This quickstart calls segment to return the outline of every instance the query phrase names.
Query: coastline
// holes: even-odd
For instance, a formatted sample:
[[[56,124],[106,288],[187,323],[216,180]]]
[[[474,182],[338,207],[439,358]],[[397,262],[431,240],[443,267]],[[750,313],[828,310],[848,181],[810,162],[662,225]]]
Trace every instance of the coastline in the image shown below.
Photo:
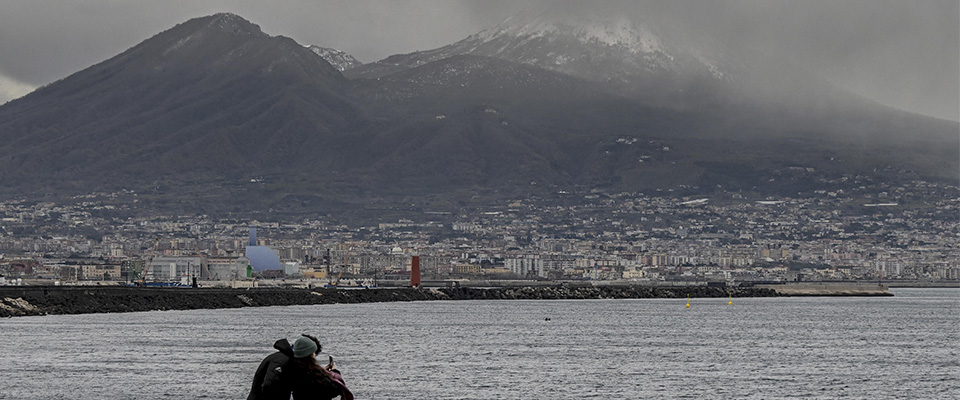
[[[438,288],[305,289],[283,288],[254,288],[240,289],[218,288],[176,288],[20,286],[0,288],[0,317],[71,314],[130,312],[165,310],[211,309],[272,306],[447,300],[485,300],[502,299],[513,300],[536,299],[611,299],[644,298],[725,297],[731,295],[735,297],[777,297],[777,293],[770,289],[755,288],[661,287],[622,286],[582,287]]]
[[[774,290],[779,294],[783,296],[894,296],[888,291],[890,286],[871,282],[799,282],[801,283],[779,284],[758,284],[753,286],[757,288],[764,288]]]
[[[477,288],[471,287],[421,288],[319,289],[273,288],[168,288],[68,286],[16,286],[0,287],[0,317],[72,314],[131,312],[166,310],[212,309],[298,305],[369,303],[382,302],[450,300],[473,300],[600,299],[680,298],[757,297],[770,297],[803,295],[826,296],[891,296],[886,288],[873,285],[870,290],[851,290],[847,287],[817,288],[800,291],[784,290],[788,285],[770,285],[771,287],[743,287],[731,288],[698,286],[676,287],[628,286],[584,286],[580,287],[558,286]]]

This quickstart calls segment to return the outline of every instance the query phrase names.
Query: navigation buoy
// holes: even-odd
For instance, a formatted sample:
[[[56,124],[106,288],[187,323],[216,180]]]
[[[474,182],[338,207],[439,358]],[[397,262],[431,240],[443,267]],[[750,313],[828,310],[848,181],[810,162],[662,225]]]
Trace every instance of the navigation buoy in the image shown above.
[[[687,302],[685,307],[688,308],[692,307],[690,305],[689,293],[687,296]]]
[[[729,298],[728,305],[732,305],[732,293],[729,293]]]

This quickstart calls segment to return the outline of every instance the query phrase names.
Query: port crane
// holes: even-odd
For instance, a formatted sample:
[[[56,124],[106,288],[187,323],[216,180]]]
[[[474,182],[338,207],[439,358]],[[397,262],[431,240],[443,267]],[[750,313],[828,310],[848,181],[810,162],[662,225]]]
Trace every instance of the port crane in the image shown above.
[[[136,280],[133,282],[138,286],[145,286],[146,277],[150,267],[150,265],[158,250],[159,242],[161,238],[159,236],[156,237],[152,246],[147,255],[143,260],[143,264],[137,274]]]
[[[351,245],[348,249],[342,263],[338,266],[337,271],[338,269],[336,278],[334,278],[331,270],[330,261],[330,251],[328,248],[325,258],[325,262],[327,271],[328,281],[327,287],[338,287],[345,270],[348,268],[350,260],[350,255],[353,246]]]

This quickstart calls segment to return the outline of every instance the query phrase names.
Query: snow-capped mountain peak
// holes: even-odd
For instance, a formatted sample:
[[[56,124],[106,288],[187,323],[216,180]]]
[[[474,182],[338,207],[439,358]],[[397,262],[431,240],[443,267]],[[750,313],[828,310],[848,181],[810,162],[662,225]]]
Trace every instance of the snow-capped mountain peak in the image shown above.
[[[335,68],[342,72],[354,68],[363,64],[351,55],[340,50],[312,45],[307,45],[306,47],[321,57],[329,63]]]
[[[210,27],[228,33],[238,35],[261,35],[265,36],[258,25],[254,24],[235,14],[227,12],[223,12],[208,17]]]
[[[491,57],[533,66],[600,83],[615,91],[630,95],[639,94],[649,99],[691,97],[691,85],[725,85],[741,74],[736,69],[736,59],[724,55],[722,48],[707,44],[672,26],[658,26],[655,18],[636,12],[630,14],[614,13],[609,7],[594,10],[587,2],[551,2],[549,6],[535,14],[518,14],[491,28],[470,36],[458,42],[436,49],[392,56],[373,64],[352,70],[351,77],[376,78],[459,55],[473,55]]]
[[[544,18],[543,16],[527,20],[511,18],[496,28],[481,32],[477,37],[484,40],[492,40],[505,34],[514,37],[537,38],[555,35],[567,35],[575,37],[585,44],[593,43],[609,46],[617,46],[634,53],[650,53],[664,50],[659,39],[650,28],[641,23],[636,23],[625,17],[606,19],[596,16],[586,16],[555,18]]]

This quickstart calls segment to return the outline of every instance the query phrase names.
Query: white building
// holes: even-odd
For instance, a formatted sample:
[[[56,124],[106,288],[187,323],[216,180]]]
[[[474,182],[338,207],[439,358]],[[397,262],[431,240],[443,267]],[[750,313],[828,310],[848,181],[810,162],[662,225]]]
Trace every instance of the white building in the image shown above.
[[[207,268],[207,272],[203,277],[211,280],[225,281],[242,280],[248,278],[252,273],[252,267],[249,260],[244,256],[232,257],[212,258],[208,259]]]
[[[146,279],[150,281],[177,281],[184,277],[201,277],[202,271],[205,265],[203,257],[195,256],[191,257],[154,257],[147,268]]]

